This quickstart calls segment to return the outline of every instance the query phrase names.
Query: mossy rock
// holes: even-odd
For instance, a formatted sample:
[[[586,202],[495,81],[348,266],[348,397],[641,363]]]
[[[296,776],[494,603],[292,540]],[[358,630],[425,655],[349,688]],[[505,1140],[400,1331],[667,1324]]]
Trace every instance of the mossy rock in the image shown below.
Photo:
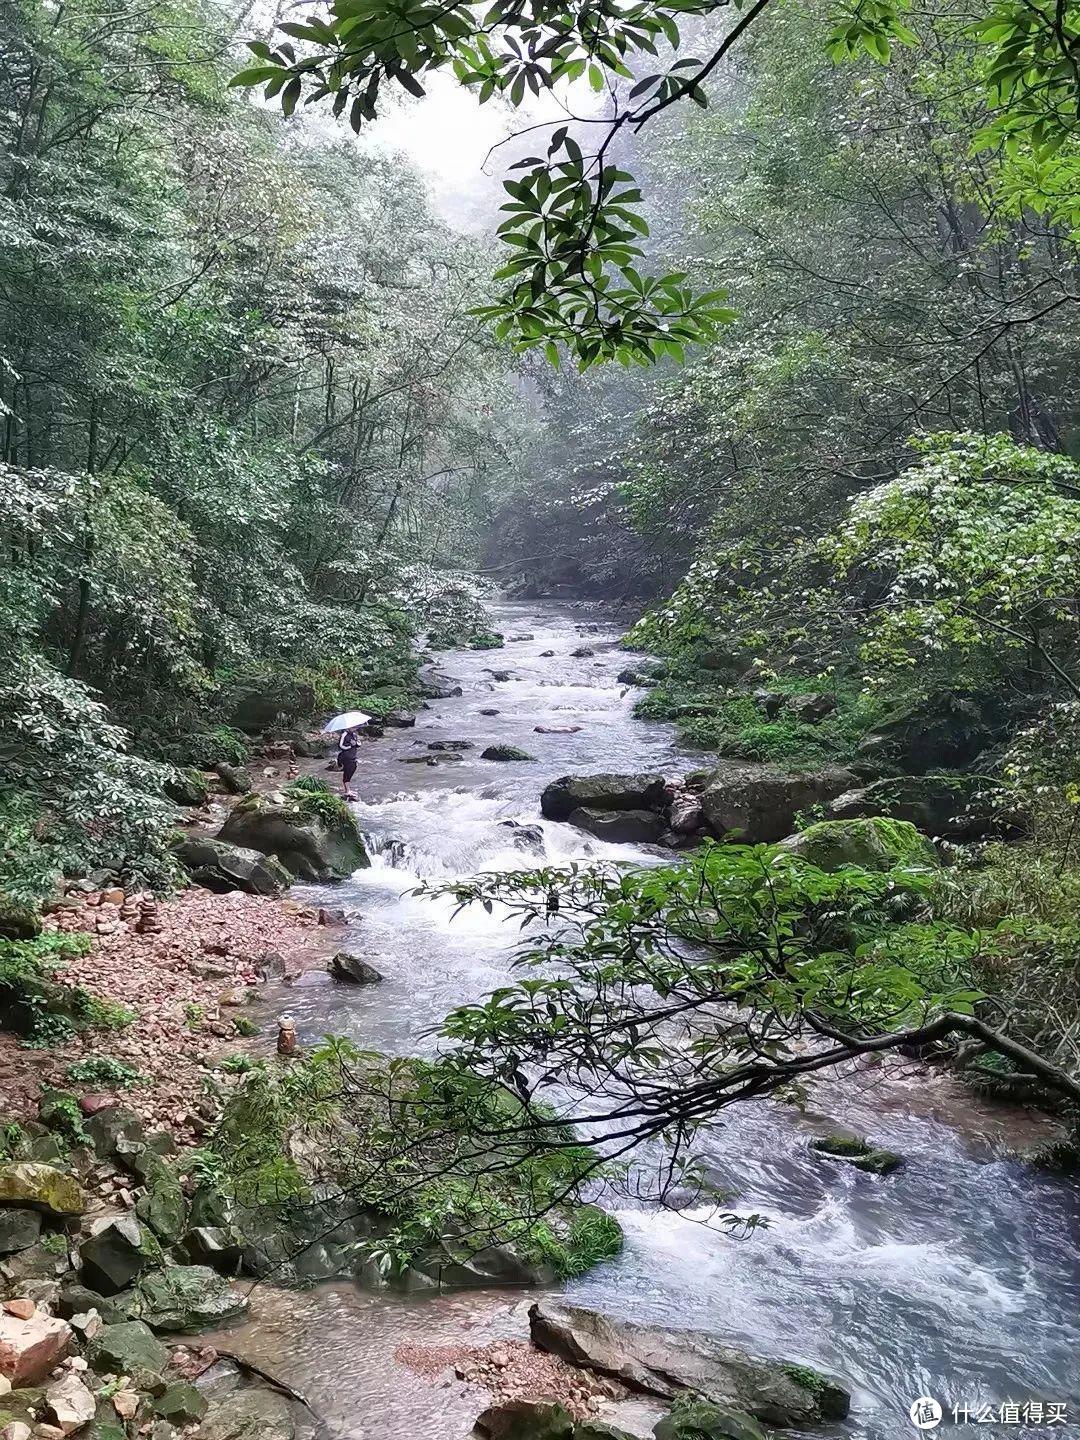
[[[758,1422],[748,1415],[731,1407],[702,1400],[687,1400],[679,1403],[654,1427],[655,1440],[767,1440],[767,1433]]]
[[[834,871],[849,865],[872,871],[886,871],[894,869],[934,869],[939,864],[933,844],[909,822],[877,816],[870,818],[822,821],[811,825],[800,833],[789,837],[780,843],[780,849],[798,857],[824,871]]]
[[[345,879],[370,864],[363,837],[351,811],[338,797],[317,791],[294,789],[287,793],[271,796],[249,794],[236,805],[219,833],[219,840],[277,858],[296,879],[320,882]]]
[[[517,747],[510,745],[497,744],[488,747],[481,752],[480,758],[491,761],[508,762],[518,761],[531,762],[535,760],[534,756]]]
[[[140,1373],[162,1374],[169,1361],[169,1351],[154,1335],[147,1325],[139,1320],[129,1320],[113,1324],[106,1324],[100,1334],[90,1345],[90,1361],[98,1372],[125,1375]]]
[[[71,1175],[51,1165],[33,1162],[15,1162],[0,1166],[0,1204],[28,1207],[62,1218],[82,1216],[86,1208],[85,1196],[77,1180]]]
[[[154,1331],[193,1333],[216,1325],[242,1314],[247,1308],[247,1300],[211,1268],[199,1265],[171,1265],[143,1277],[135,1290],[131,1308]]]
[[[0,939],[19,940],[32,939],[41,934],[42,928],[42,919],[38,910],[34,905],[0,893]]]
[[[205,1396],[193,1385],[179,1380],[169,1385],[162,1395],[153,1400],[151,1407],[156,1415],[180,1428],[200,1421],[207,1412],[209,1403]]]
[[[903,1164],[903,1157],[886,1149],[875,1147],[859,1137],[843,1135],[832,1135],[814,1139],[811,1143],[812,1150],[828,1159],[850,1164],[855,1168],[871,1174],[884,1175],[893,1172]]]
[[[176,770],[163,784],[164,794],[177,805],[188,807],[196,807],[205,803],[209,794],[206,778],[200,770],[194,767],[186,767]]]

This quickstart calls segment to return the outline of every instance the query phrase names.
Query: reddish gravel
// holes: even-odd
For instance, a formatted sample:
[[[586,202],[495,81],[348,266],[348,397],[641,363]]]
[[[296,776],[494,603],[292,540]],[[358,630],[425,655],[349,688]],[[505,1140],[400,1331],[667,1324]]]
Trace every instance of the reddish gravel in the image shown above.
[[[572,1366],[558,1357],[538,1351],[527,1341],[496,1341],[484,1347],[404,1344],[395,1349],[394,1358],[432,1384],[443,1378],[448,1370],[465,1383],[488,1392],[496,1405],[518,1399],[542,1399],[558,1401],[578,1419],[584,1420],[596,1416],[604,1398],[617,1398],[625,1393],[620,1386]]]
[[[261,983],[254,967],[267,950],[282,956],[289,976],[321,963],[332,946],[332,933],[319,924],[319,913],[294,901],[232,893],[220,896],[195,887],[171,899],[152,902],[149,897],[126,896],[109,891],[87,896],[70,893],[66,907],[45,918],[48,929],[94,934],[90,952],[69,962],[58,978],[135,1010],[137,1019],[123,1030],[87,1030],[61,1046],[40,1051],[26,1048],[11,1034],[0,1034],[0,1090],[5,1114],[32,1118],[41,1088],[56,1085],[83,1095],[104,1087],[73,1084],[65,1073],[70,1062],[94,1055],[113,1057],[137,1068],[150,1082],[118,1094],[152,1126],[169,1130],[180,1143],[192,1143],[204,1129],[211,1110],[203,1092],[203,1078],[222,1056],[246,1048],[234,1024],[243,1011],[245,993]],[[136,933],[136,925],[147,920],[159,927],[158,933]]]

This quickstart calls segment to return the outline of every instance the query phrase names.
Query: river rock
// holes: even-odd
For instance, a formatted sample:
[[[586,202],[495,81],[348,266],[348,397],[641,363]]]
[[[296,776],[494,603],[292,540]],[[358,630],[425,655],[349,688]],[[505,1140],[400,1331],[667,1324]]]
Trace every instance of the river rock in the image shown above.
[[[967,841],[991,837],[1014,838],[1026,830],[1028,821],[1008,802],[1003,787],[982,777],[956,773],[939,772],[918,776],[904,776],[879,780],[867,786],[840,794],[827,808],[828,817],[839,819],[863,818],[879,815],[910,822],[926,835],[959,841]]]
[[[555,1301],[540,1301],[530,1308],[530,1332],[534,1344],[575,1364],[614,1378],[633,1390],[672,1399],[685,1392],[739,1410],[768,1425],[797,1426],[829,1419],[843,1419],[849,1411],[850,1396],[838,1383],[805,1367],[754,1357],[703,1332],[648,1327],[605,1317],[597,1312]]]
[[[74,1339],[73,1333],[66,1321],[37,1310],[29,1319],[21,1319],[0,1311],[0,1373],[15,1389],[37,1384],[51,1372],[67,1352]]]
[[[534,761],[535,757],[521,749],[512,745],[502,744],[490,745],[482,751],[480,758],[485,760],[503,762],[523,761],[528,762]]]
[[[71,1175],[51,1165],[29,1161],[19,1161],[0,1166],[0,1207],[31,1208],[56,1217],[65,1218],[82,1216],[86,1208],[86,1200],[78,1181]]]
[[[833,820],[818,822],[780,842],[779,849],[804,860],[822,870],[832,872],[849,865],[872,871],[886,871],[894,869],[937,869],[939,862],[932,843],[908,822],[877,817],[867,819]]]
[[[575,810],[584,808],[594,811],[661,810],[666,798],[664,776],[653,774],[624,774],[602,773],[588,776],[563,776],[548,785],[541,795],[541,809],[544,816],[555,821],[567,821]]]
[[[133,1297],[132,1311],[152,1329],[159,1331],[196,1332],[224,1322],[245,1312],[248,1302],[243,1295],[229,1286],[226,1280],[208,1267],[199,1265],[169,1265],[142,1278]]]
[[[145,1323],[139,1320],[129,1320],[106,1325],[90,1346],[90,1359],[95,1369],[101,1373],[132,1376],[139,1373],[162,1374],[169,1361],[169,1351],[154,1335]]]
[[[199,1422],[207,1412],[209,1405],[207,1398],[192,1384],[182,1381],[171,1383],[162,1394],[153,1400],[152,1407],[154,1413],[176,1427],[181,1428]]]
[[[382,974],[361,957],[347,951],[338,951],[328,963],[328,971],[336,979],[355,984],[363,985],[381,982],[384,978]]]
[[[68,1373],[48,1387],[45,1394],[47,1416],[66,1436],[88,1424],[94,1418],[96,1407],[94,1395],[76,1373]]]
[[[351,813],[344,805],[333,822],[281,794],[270,796],[253,794],[243,798],[230,813],[219,834],[220,840],[275,857],[298,879],[321,882],[348,878],[358,869],[367,867],[370,863],[361,833]]]
[[[677,835],[691,835],[704,828],[705,818],[700,795],[687,790],[678,790],[671,800],[668,813],[668,823],[671,830]]]
[[[701,1400],[696,1400],[677,1406],[655,1426],[653,1433],[655,1440],[768,1440],[766,1431],[745,1412]]]
[[[296,1429],[291,1406],[280,1393],[264,1387],[245,1387],[212,1402],[199,1427],[199,1440],[294,1440]]]
[[[423,678],[418,682],[419,693],[424,700],[439,700],[460,697],[463,692],[461,686],[447,677],[433,673]]]
[[[385,727],[401,729],[415,727],[417,715],[400,710],[390,710],[381,717],[381,722]]]
[[[427,746],[429,750],[440,752],[463,752],[475,748],[474,742],[463,739],[446,739],[429,742]]]
[[[777,842],[792,832],[799,812],[828,801],[851,787],[854,778],[849,771],[837,769],[803,773],[788,773],[765,766],[745,766],[723,765],[713,773],[702,794],[702,806],[708,826],[718,838],[736,839],[751,844]]]
[[[277,859],[254,849],[199,835],[186,835],[175,845],[175,853],[194,884],[219,894],[237,890],[253,894],[274,896],[283,892],[292,882],[292,876]]]
[[[867,1173],[881,1175],[890,1174],[903,1164],[903,1157],[891,1151],[873,1146],[863,1139],[844,1134],[836,1134],[817,1138],[811,1141],[811,1149],[827,1159],[847,1164]]]
[[[515,1399],[488,1407],[476,1420],[476,1430],[484,1440],[575,1440],[575,1421],[562,1405],[552,1401],[529,1399]]]
[[[314,713],[316,706],[315,692],[310,684],[276,675],[244,680],[236,683],[225,698],[225,708],[229,723],[248,734],[257,734],[288,721],[302,719]]]
[[[150,1254],[142,1228],[133,1214],[125,1213],[109,1220],[81,1245],[82,1277],[85,1283],[104,1295],[113,1295],[128,1288],[149,1262]]]
[[[27,1208],[6,1208],[0,1208],[0,1256],[27,1250],[37,1242],[40,1234],[42,1220],[40,1212]]]
[[[569,817],[569,823],[609,843],[645,844],[657,842],[665,829],[664,819],[656,812],[638,809],[615,811],[607,811],[584,807],[574,810]]]

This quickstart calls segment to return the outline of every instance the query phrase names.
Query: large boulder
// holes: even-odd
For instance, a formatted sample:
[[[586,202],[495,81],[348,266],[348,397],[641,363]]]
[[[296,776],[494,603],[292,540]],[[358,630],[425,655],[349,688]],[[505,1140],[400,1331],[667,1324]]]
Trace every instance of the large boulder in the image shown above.
[[[895,1152],[872,1145],[862,1138],[845,1134],[835,1134],[818,1137],[811,1141],[811,1149],[828,1160],[846,1164],[865,1172],[879,1176],[892,1173],[903,1164],[903,1157]]]
[[[701,796],[702,807],[708,826],[717,837],[737,839],[752,844],[775,842],[792,833],[798,813],[823,804],[853,786],[854,777],[847,770],[833,769],[802,773],[788,773],[770,767],[723,765],[711,776]]]
[[[531,1399],[514,1399],[489,1407],[476,1420],[476,1431],[486,1440],[575,1440],[575,1421],[562,1405],[551,1401]]]
[[[654,1427],[654,1440],[767,1440],[767,1434],[758,1423],[743,1412],[702,1400],[693,1400],[688,1403],[680,1403]]]
[[[872,871],[887,871],[895,868],[912,869],[932,869],[937,867],[938,859],[932,843],[909,822],[877,817],[862,819],[821,821],[780,842],[780,849],[800,858],[822,870],[832,872],[849,865]]]
[[[33,904],[0,893],[0,939],[20,940],[33,938],[40,934],[42,929],[42,921],[40,912]]]
[[[155,1248],[148,1240],[134,1215],[126,1212],[107,1221],[80,1248],[83,1282],[104,1295],[114,1295],[130,1286],[150,1261]]]
[[[665,829],[665,823],[661,815],[653,811],[637,809],[610,811],[592,808],[580,808],[573,811],[568,818],[570,824],[610,843],[648,844],[657,842]]]
[[[979,700],[949,691],[939,691],[897,711],[876,725],[860,746],[860,753],[866,757],[914,774],[922,774],[932,770],[956,768],[969,764],[1001,734],[1001,719]]]
[[[256,734],[287,721],[305,718],[314,712],[316,704],[314,689],[310,684],[284,679],[278,675],[243,680],[235,684],[226,697],[225,704],[229,723],[248,734]]]
[[[143,1321],[129,1320],[106,1325],[91,1345],[90,1356],[94,1368],[100,1372],[131,1376],[137,1373],[162,1374],[169,1361],[169,1352]]]
[[[231,812],[219,833],[221,840],[276,857],[294,877],[302,880],[322,882],[345,879],[370,863],[362,835],[351,812],[343,803],[331,804],[336,799],[327,793],[308,797],[288,796],[279,793],[271,796],[252,794],[242,799]]]
[[[39,1309],[26,1320],[0,1311],[0,1377],[8,1381],[13,1389],[37,1384],[52,1371],[67,1352],[74,1339],[73,1331],[66,1321],[49,1316]]]
[[[847,1416],[851,1396],[835,1381],[805,1366],[756,1358],[703,1332],[648,1327],[612,1319],[590,1310],[556,1301],[541,1301],[530,1307],[530,1327],[533,1343],[577,1365],[617,1380],[633,1390],[670,1399],[686,1394],[739,1410],[768,1425],[797,1426]]]
[[[826,692],[792,695],[785,701],[785,707],[794,718],[805,724],[816,725],[837,709],[836,697]]]
[[[210,1268],[198,1265],[171,1265],[143,1277],[135,1291],[130,1308],[150,1329],[168,1332],[197,1332],[238,1316],[247,1309],[247,1299]]]
[[[296,1426],[290,1403],[279,1392],[263,1387],[245,1387],[212,1402],[199,1427],[199,1440],[294,1440]]]
[[[381,982],[384,977],[378,970],[361,957],[347,951],[338,951],[328,963],[327,969],[334,978],[350,983],[363,985]]]
[[[594,811],[661,810],[666,800],[665,777],[655,774],[621,774],[604,773],[588,776],[564,776],[550,783],[541,795],[541,809],[544,816],[555,821],[567,821],[574,811],[584,808]]]
[[[37,1242],[40,1234],[42,1219],[40,1211],[27,1208],[6,1208],[0,1208],[0,1257],[27,1250]]]
[[[360,831],[348,806],[323,784],[318,793],[291,793],[288,789],[268,795],[254,794],[244,797],[230,813],[219,834],[219,839],[247,847],[278,860],[293,878],[328,880],[342,878],[369,863]]]
[[[86,1200],[78,1181],[71,1175],[51,1165],[26,1161],[19,1161],[0,1166],[0,1207],[11,1206],[34,1209],[59,1218],[79,1217],[86,1211]]]
[[[194,884],[217,893],[239,890],[247,893],[272,896],[279,894],[292,883],[292,876],[278,860],[255,849],[238,846],[200,835],[187,835],[175,845],[175,853]]]
[[[959,841],[967,841],[991,837],[1010,838],[1022,833],[1025,827],[1023,818],[1005,801],[1004,792],[996,783],[979,776],[940,772],[921,775],[881,779],[861,788],[845,792],[830,803],[826,812],[831,819],[851,819],[879,815],[910,822],[926,835]]]
[[[508,762],[526,762],[535,760],[535,757],[516,746],[505,744],[497,744],[486,747],[481,753],[480,758],[491,761]]]

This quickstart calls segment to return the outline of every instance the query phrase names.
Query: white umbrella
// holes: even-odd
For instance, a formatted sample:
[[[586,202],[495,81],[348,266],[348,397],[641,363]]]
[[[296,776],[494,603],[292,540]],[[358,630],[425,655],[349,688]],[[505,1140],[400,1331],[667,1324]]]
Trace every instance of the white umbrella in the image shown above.
[[[322,733],[327,734],[341,732],[361,726],[371,720],[371,716],[358,710],[343,713],[335,717],[325,725]]]

